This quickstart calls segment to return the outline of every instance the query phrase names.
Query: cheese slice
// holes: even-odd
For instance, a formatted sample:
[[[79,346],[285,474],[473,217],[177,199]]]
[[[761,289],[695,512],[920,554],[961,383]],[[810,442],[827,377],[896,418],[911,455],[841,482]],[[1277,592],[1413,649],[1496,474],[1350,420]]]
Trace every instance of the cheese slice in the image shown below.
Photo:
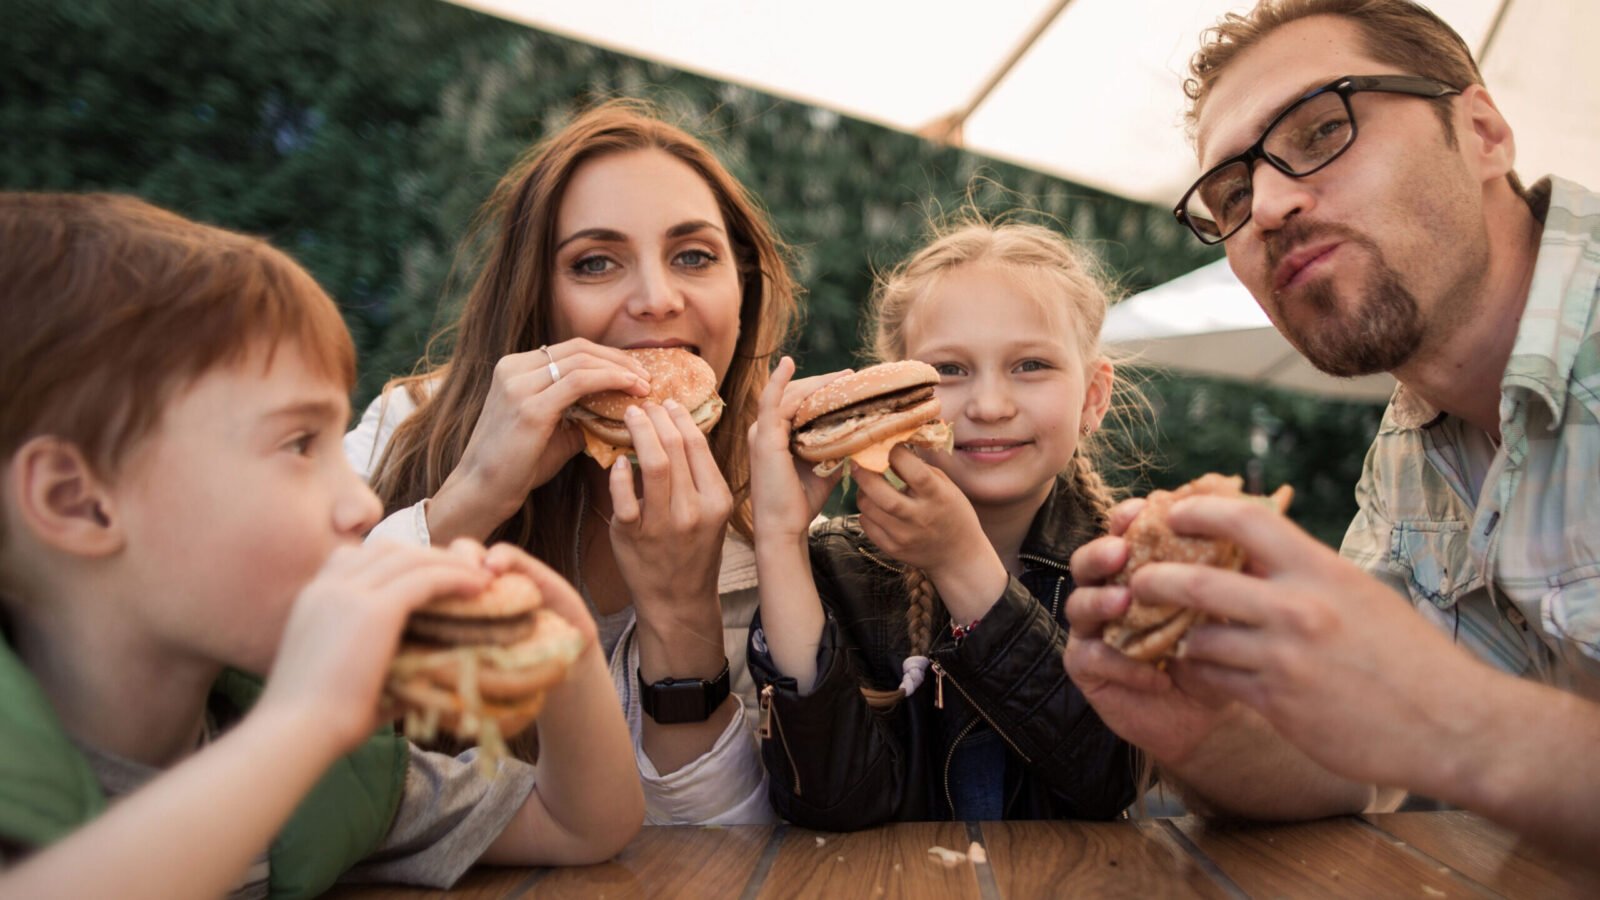
[[[923,427],[919,424],[881,440],[850,456],[853,463],[874,472],[883,473],[889,468],[889,454],[895,445],[911,440]]]
[[[586,429],[580,429],[583,433],[587,453],[591,456],[604,468],[609,468],[615,461],[617,457],[623,455],[622,449],[603,440],[593,434]]]

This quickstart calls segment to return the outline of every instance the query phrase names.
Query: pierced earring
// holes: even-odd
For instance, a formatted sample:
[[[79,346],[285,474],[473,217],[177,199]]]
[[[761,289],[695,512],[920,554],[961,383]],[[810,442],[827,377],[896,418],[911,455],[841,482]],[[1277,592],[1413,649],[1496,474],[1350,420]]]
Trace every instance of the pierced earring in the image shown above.
[[[1092,425],[1088,423],[1083,423],[1080,427],[1080,436],[1085,437],[1089,436],[1093,431],[1094,429]]]

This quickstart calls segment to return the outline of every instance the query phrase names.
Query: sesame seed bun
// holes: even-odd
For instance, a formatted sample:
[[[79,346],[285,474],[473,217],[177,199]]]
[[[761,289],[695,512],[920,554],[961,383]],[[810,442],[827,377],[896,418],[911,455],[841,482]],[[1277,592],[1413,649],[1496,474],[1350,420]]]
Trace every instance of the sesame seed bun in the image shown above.
[[[849,460],[873,471],[882,472],[888,468],[888,452],[900,443],[948,451],[953,439],[948,425],[939,420],[940,404],[933,391],[940,380],[937,371],[925,363],[910,360],[876,365],[835,379],[805,398],[797,410],[791,440],[791,451],[800,459],[817,464],[813,470],[824,476]]]
[[[804,426],[823,415],[872,398],[902,390],[922,386],[936,386],[940,379],[936,370],[928,364],[914,360],[905,360],[874,365],[840,377],[823,386],[805,398],[797,410],[794,420],[795,426]]]

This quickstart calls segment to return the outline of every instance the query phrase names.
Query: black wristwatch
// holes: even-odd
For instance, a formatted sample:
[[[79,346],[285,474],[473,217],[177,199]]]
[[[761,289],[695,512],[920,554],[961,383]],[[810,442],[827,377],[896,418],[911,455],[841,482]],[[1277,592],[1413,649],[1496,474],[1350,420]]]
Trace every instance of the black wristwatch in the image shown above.
[[[726,660],[720,674],[710,680],[666,678],[651,684],[645,683],[641,670],[636,670],[642,710],[659,724],[678,724],[704,722],[730,694],[730,670]]]

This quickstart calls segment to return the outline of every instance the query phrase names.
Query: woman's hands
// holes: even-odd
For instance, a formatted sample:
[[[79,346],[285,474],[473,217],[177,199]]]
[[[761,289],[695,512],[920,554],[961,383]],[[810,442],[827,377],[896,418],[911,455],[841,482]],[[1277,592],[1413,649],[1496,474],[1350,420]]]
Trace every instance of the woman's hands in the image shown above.
[[[970,502],[944,472],[925,462],[907,447],[899,444],[890,453],[891,468],[907,486],[900,492],[881,474],[862,469],[856,471],[857,501],[863,533],[885,552],[898,561],[922,570],[930,578],[953,619],[962,623],[983,617],[1005,591],[1010,575],[988,539]]]
[[[732,495],[705,438],[683,406],[671,400],[628,408],[624,418],[638,461],[638,479],[627,457],[620,457],[609,472],[612,514],[609,536],[619,571],[632,594],[640,629],[643,674],[648,681],[668,677],[714,677],[724,664],[718,584],[722,547],[733,506]]]
[[[461,459],[429,504],[427,516],[430,536],[437,546],[463,536],[481,541],[515,512],[532,490],[550,480],[584,445],[578,428],[564,419],[564,412],[582,396],[615,389],[643,397],[649,390],[648,372],[625,351],[577,338],[542,349],[508,355],[496,364],[489,392]],[[555,364],[560,378],[552,378],[551,363]]]

